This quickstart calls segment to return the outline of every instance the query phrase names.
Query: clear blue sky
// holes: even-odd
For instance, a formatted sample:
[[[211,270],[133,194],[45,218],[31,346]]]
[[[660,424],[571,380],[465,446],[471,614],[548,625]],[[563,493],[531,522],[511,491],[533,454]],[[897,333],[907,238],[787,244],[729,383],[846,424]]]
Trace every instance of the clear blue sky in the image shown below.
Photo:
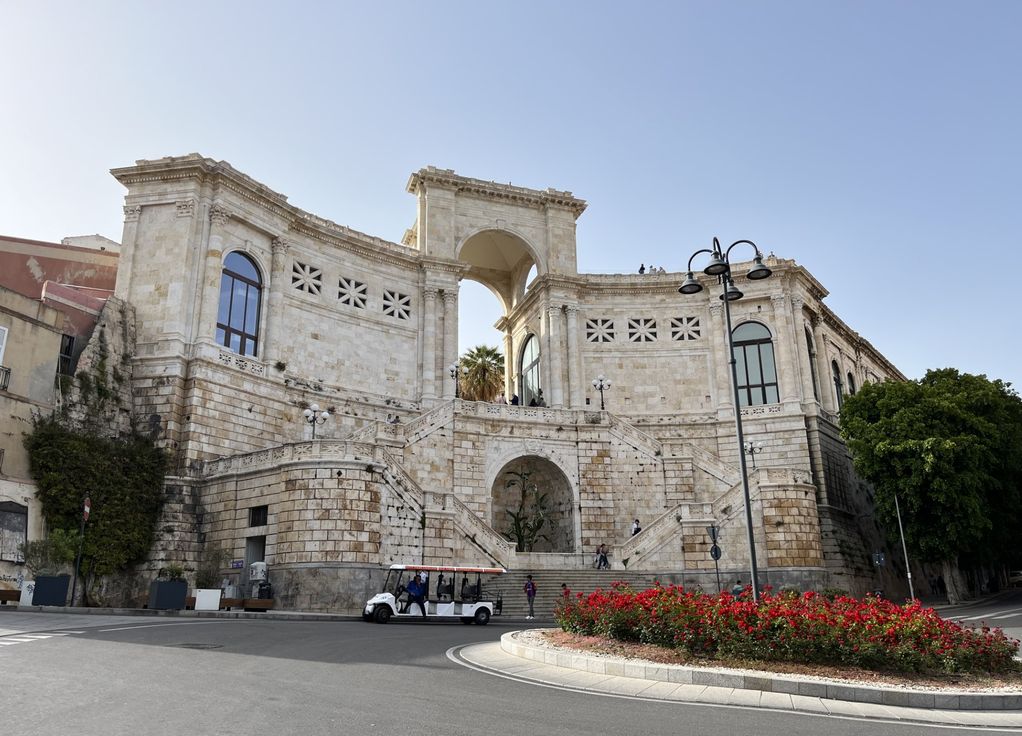
[[[564,2],[464,3],[60,2],[4,0],[0,5],[0,233],[45,240],[96,232],[120,240],[122,190],[106,170],[143,159],[194,152],[224,160],[287,196],[298,207],[395,242],[415,218],[415,200],[403,190],[409,173],[431,163],[470,176],[540,188],[569,189],[590,203],[577,228],[580,270],[633,273],[641,261],[680,271],[689,254],[718,236],[723,241],[745,238],[804,265],[832,292],[827,304],[912,378],[932,367],[951,366],[1018,384],[1022,377],[1015,301],[1022,226],[1022,84],[1022,2]],[[480,289],[463,289],[461,347],[498,340],[485,331],[498,317],[496,300]]]

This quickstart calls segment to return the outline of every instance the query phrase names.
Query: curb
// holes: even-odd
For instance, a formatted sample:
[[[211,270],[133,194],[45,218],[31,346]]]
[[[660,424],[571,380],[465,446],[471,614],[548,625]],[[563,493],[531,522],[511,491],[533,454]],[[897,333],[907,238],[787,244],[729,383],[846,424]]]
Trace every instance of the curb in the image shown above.
[[[978,711],[1022,710],[1022,694],[1003,694],[926,690],[895,690],[833,682],[821,679],[797,679],[765,672],[749,673],[713,668],[701,668],[627,660],[622,658],[593,657],[586,654],[532,646],[518,641],[519,632],[508,632],[501,636],[501,649],[511,655],[549,665],[609,676],[619,676],[678,684],[687,684],[753,690],[838,700],[865,704],[930,709]]]
[[[58,613],[80,615],[98,615],[187,618],[208,618],[306,621],[361,621],[361,615],[283,611],[262,611],[256,612],[234,611],[157,610],[153,609],[45,606],[19,606],[10,608],[14,612]],[[0,610],[9,608],[3,605]]]

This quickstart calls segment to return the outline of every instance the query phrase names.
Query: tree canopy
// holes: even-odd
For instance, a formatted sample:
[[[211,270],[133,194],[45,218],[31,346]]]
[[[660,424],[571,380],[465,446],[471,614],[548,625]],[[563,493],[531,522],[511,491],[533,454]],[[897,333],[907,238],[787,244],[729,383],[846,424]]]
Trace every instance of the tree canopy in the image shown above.
[[[504,390],[504,357],[496,348],[481,345],[467,351],[461,358],[460,367],[465,371],[459,377],[461,398],[473,401],[494,401]]]
[[[889,530],[896,530],[895,493],[900,503],[906,542],[912,554],[925,561],[1016,562],[1018,553],[1017,541],[1022,531],[1019,509],[1022,474],[1022,401],[1008,383],[947,369],[931,370],[917,381],[872,383],[844,401],[841,413],[841,428],[858,474],[875,486],[877,515]]]

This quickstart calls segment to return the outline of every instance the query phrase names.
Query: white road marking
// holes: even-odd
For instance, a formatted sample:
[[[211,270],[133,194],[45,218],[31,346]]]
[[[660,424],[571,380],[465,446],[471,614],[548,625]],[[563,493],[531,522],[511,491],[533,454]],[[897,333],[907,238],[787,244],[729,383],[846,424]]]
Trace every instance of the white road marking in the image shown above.
[[[1022,608],[1015,609],[1008,609],[1000,611],[996,611],[981,615],[968,617],[958,618],[959,621],[970,621],[981,620],[1005,617],[1004,614],[1009,614],[1013,615],[1022,612]]]
[[[131,626],[106,629],[100,629],[100,633],[126,630],[172,626],[188,626],[206,624],[212,624],[225,623],[225,621],[196,621],[192,622],[183,622],[160,624],[154,624]]]

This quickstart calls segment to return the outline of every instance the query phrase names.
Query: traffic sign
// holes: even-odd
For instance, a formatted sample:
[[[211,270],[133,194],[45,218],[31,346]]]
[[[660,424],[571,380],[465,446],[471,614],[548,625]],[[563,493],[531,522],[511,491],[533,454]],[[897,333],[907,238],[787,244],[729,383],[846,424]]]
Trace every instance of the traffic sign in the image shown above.
[[[83,521],[87,521],[91,510],[91,499],[88,497],[85,498],[83,509]]]
[[[720,548],[716,543],[711,546],[710,552],[712,559],[716,561],[720,559],[722,553]]]

